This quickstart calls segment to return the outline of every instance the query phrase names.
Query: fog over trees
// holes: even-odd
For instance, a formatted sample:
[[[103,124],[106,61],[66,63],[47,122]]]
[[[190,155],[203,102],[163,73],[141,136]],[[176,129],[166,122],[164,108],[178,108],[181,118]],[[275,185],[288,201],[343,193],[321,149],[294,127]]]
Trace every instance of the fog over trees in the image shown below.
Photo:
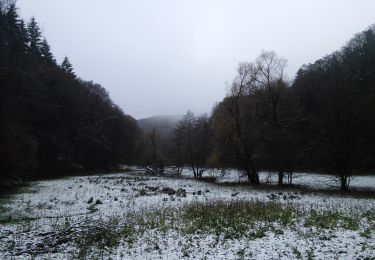
[[[285,74],[287,60],[272,51],[262,51],[255,60],[240,63],[227,95],[215,105],[211,115],[194,115],[190,110],[181,118],[175,119],[167,129],[143,121],[139,123],[113,103],[106,89],[94,82],[80,79],[67,56],[59,65],[54,57],[47,39],[43,35],[35,18],[25,21],[19,17],[15,2],[2,0],[0,4],[0,162],[0,182],[7,183],[11,175],[24,180],[80,172],[117,169],[122,165],[149,165],[155,174],[164,174],[164,167],[175,166],[176,174],[180,175],[183,167],[191,167],[195,178],[203,179],[207,168],[234,168],[245,173],[251,185],[260,185],[259,171],[270,171],[278,175],[278,185],[293,184],[292,173],[298,171],[327,173],[337,178],[341,190],[348,190],[351,178],[357,173],[374,171],[375,167],[375,36],[375,26],[371,26],[353,37],[343,48],[310,64],[302,66],[293,80],[288,79]]]

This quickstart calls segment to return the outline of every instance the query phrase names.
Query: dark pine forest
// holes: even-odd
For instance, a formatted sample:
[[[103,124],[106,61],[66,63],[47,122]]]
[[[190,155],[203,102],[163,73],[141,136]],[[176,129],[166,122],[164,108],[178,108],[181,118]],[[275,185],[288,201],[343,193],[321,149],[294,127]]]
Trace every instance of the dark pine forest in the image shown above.
[[[107,91],[100,85],[90,81],[85,81],[76,76],[67,57],[61,64],[57,64],[48,44],[34,18],[27,22],[23,21],[19,16],[15,5],[0,1],[0,132],[0,171],[6,180],[11,175],[26,179],[42,176],[47,177],[68,172],[86,170],[103,170],[115,168],[120,163],[133,163],[135,159],[135,154],[141,134],[135,119],[125,113],[111,101]]]

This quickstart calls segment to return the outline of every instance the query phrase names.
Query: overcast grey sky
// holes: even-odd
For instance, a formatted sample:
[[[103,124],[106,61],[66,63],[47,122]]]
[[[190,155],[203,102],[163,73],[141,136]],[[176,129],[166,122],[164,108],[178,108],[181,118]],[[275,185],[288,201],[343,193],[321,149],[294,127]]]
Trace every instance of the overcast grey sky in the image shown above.
[[[23,18],[28,19],[35,16],[52,47],[53,52],[59,63],[66,54],[73,64],[77,75],[86,80],[92,80],[102,85],[109,91],[112,98],[124,111],[138,119],[154,115],[171,115],[182,114],[189,108],[198,113],[210,112],[214,103],[221,100],[226,92],[226,85],[232,81],[239,61],[252,61],[263,50],[273,50],[288,60],[287,74],[292,79],[300,66],[315,60],[338,49],[350,39],[354,33],[362,31],[375,22],[375,0],[105,0],[18,0],[18,7]]]

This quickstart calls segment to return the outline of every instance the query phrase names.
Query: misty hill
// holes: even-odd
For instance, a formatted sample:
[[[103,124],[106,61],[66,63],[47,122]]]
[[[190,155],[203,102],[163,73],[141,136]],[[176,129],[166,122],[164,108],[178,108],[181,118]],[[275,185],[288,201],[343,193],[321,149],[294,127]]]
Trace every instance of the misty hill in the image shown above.
[[[172,116],[155,116],[138,120],[138,124],[144,134],[150,133],[155,127],[163,139],[167,137],[170,136],[170,135],[177,124],[182,118],[182,115],[176,115]]]

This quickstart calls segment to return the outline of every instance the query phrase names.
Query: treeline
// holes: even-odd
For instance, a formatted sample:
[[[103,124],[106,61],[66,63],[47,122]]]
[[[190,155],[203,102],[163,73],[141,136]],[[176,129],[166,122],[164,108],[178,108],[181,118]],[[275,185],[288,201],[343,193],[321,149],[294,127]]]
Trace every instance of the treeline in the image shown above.
[[[375,169],[375,25],[354,36],[342,49],[311,64],[302,66],[298,72],[294,81],[290,82],[285,76],[286,60],[277,56],[274,52],[262,52],[254,62],[244,62],[239,65],[238,72],[227,95],[213,110],[211,117],[195,117],[190,111],[180,121],[168,143],[158,144],[158,134],[154,130],[146,139],[146,145],[149,157],[148,162],[157,168],[165,164],[176,165],[179,174],[183,165],[192,167],[195,178],[202,178],[206,167],[237,168],[246,174],[250,183],[256,185],[260,184],[258,171],[265,170],[277,173],[279,185],[283,185],[285,176],[291,185],[293,172],[298,171],[324,172],[336,177],[342,190],[348,189],[353,173],[370,172]]]
[[[292,83],[285,77],[286,60],[277,56],[274,52],[262,52],[255,61],[240,63],[237,74],[226,97],[214,107],[211,115],[196,116],[188,111],[169,137],[161,136],[157,130],[142,134],[135,120],[121,111],[111,100],[106,90],[97,84],[79,79],[75,74],[69,59],[65,58],[61,64],[57,63],[34,17],[26,23],[19,17],[14,1],[0,0],[0,185],[10,176],[18,176],[24,179],[42,176],[49,177],[74,171],[115,169],[119,164],[141,164],[150,165],[149,171],[162,173],[167,165],[174,165],[177,176],[185,165],[191,167],[195,178],[203,178],[206,167],[235,168],[247,175],[249,183],[260,185],[259,170],[277,172],[279,185],[284,185],[285,176],[291,185],[294,171],[324,172],[336,177],[342,190],[348,189],[353,173],[374,171],[375,166],[375,25],[354,36],[342,49],[311,64],[302,66]]]
[[[34,18],[27,23],[19,17],[16,6],[13,1],[0,1],[0,148],[0,172],[1,178],[0,183],[11,175],[15,175],[24,179],[41,176],[48,176],[80,170],[86,170],[111,169],[122,163],[134,163],[136,159],[136,153],[140,146],[141,140],[141,133],[135,120],[121,111],[111,100],[106,90],[97,84],[79,79],[75,74],[72,66],[66,57],[61,64],[57,64],[48,44]]]

